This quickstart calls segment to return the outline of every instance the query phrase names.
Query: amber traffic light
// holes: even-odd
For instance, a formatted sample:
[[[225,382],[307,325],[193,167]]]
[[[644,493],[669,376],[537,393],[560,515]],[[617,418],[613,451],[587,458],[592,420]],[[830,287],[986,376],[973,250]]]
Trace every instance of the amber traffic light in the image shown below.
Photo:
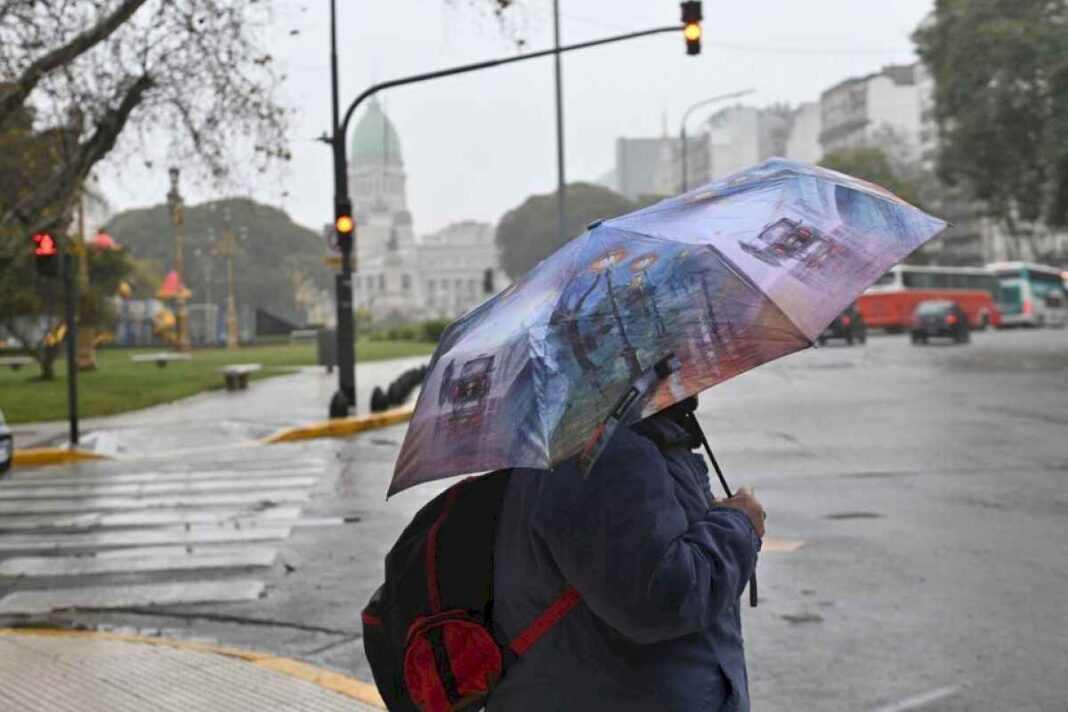
[[[702,15],[702,5],[700,0],[690,0],[680,3],[683,25],[683,32],[686,43],[687,55],[698,55],[701,50],[701,37],[703,32],[701,27]]]
[[[354,221],[351,215],[343,214],[336,217],[335,226],[338,233],[344,235],[351,235],[354,228]]]

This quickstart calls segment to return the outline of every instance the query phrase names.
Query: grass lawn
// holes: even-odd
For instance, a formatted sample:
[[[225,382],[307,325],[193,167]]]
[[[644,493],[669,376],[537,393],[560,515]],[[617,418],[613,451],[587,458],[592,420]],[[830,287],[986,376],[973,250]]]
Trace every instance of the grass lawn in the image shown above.
[[[162,369],[151,363],[132,363],[129,357],[135,353],[156,352],[167,349],[105,349],[97,351],[98,367],[96,371],[80,373],[78,381],[80,416],[85,417],[109,415],[171,401],[206,390],[224,387],[219,367],[235,363],[261,363],[264,369],[253,378],[263,378],[286,373],[299,366],[314,365],[316,361],[316,344],[290,344],[245,346],[235,352],[222,349],[197,349],[191,362],[172,362]],[[63,419],[67,417],[66,361],[60,360],[55,363],[56,379],[50,382],[38,380],[39,370],[36,365],[16,371],[0,367],[0,407],[9,423]],[[359,341],[356,347],[357,361],[361,362],[432,354],[435,344],[391,341]]]

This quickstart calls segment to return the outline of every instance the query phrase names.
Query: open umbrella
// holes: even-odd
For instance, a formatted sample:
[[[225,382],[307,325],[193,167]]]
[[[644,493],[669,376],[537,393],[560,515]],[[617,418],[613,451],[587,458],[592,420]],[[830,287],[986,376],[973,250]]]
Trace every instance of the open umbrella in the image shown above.
[[[944,224],[879,187],[829,170],[773,158],[746,171],[622,217],[597,222],[513,284],[449,326],[436,350],[395,468],[390,494],[429,480],[508,467],[548,468],[594,444],[636,382],[649,387],[647,397],[620,417],[627,421],[644,417],[761,364],[812,345],[831,320],[890,267],[945,228]],[[671,362],[650,380],[651,368]]]

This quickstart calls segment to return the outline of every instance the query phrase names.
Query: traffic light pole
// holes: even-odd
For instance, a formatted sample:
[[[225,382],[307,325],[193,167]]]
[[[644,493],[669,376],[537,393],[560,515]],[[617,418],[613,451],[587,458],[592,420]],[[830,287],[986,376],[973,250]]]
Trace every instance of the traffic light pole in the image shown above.
[[[333,129],[330,142],[333,154],[335,219],[346,214],[350,207],[345,138],[350,120],[361,103],[382,90],[501,66],[649,36],[683,30],[683,25],[678,24],[638,31],[516,56],[473,63],[405,77],[374,84],[356,97],[347,108],[342,119],[338,123],[338,74],[337,69],[335,0],[331,0],[331,50]],[[338,241],[342,260],[341,272],[336,276],[337,332],[337,348],[339,379],[339,389],[331,399],[330,417],[344,417],[355,403],[355,369],[352,303],[352,275],[351,258],[353,246],[353,233],[346,238]]]
[[[346,235],[338,235],[338,244],[341,254],[341,270],[335,277],[336,311],[337,358],[339,386],[329,405],[329,417],[334,418],[346,417],[356,404],[355,350],[352,279],[352,266],[353,236],[351,232]],[[335,181],[335,217],[343,212],[348,204],[348,190],[346,156],[344,149],[344,129],[339,126],[339,105],[336,12],[335,0],[330,0],[331,40],[332,143]]]
[[[77,359],[77,320],[76,311],[77,287],[75,279],[76,268],[74,256],[67,252],[63,252],[61,266],[64,284],[66,337],[65,335],[66,350],[68,397],[68,409],[71,447],[79,444],[78,400],[77,377],[78,372]]]

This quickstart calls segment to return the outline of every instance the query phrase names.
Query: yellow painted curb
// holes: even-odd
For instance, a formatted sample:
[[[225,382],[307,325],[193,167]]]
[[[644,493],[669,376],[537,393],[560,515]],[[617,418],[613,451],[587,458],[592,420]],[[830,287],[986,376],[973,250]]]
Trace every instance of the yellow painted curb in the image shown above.
[[[0,629],[0,635],[15,635],[62,638],[83,638],[161,646],[219,655],[240,660],[298,679],[303,680],[384,710],[386,707],[375,686],[357,679],[295,660],[268,654],[196,642],[111,633],[107,632],[35,628],[9,629]]]
[[[82,450],[62,448],[42,447],[36,448],[18,449],[14,451],[12,465],[18,467],[36,467],[61,464],[77,461],[90,460],[113,459],[108,456]]]
[[[330,437],[341,438],[410,421],[412,417],[414,408],[404,407],[370,415],[358,416],[318,422],[286,429],[273,434],[259,441],[263,444],[269,444]]]

